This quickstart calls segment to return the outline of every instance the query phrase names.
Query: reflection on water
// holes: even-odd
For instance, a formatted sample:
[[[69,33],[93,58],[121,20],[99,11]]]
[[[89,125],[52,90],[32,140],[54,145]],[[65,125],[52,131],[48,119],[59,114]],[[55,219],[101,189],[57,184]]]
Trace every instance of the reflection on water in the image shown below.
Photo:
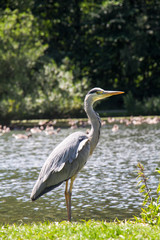
[[[139,213],[142,200],[137,188],[136,173],[136,166],[138,161],[145,165],[146,174],[150,177],[150,184],[154,192],[158,184],[158,177],[154,172],[156,167],[160,167],[160,124],[154,125],[144,125],[139,126],[129,126],[119,125],[119,129],[116,133],[111,131],[112,125],[103,126],[100,141],[94,153],[76,179],[74,185],[72,199],[72,216],[74,221],[82,219],[101,219],[112,220],[118,217],[119,219],[128,218]],[[26,140],[21,139],[15,140],[12,136],[13,131],[0,137],[0,179],[1,183],[0,200],[0,223],[27,222],[50,220],[53,221],[59,221],[66,220],[67,218],[64,194],[64,184],[34,202],[30,201],[29,197],[34,184],[37,178],[44,161],[55,146],[58,143],[74,130],[68,129],[64,129],[56,135],[47,136],[43,133],[36,134]],[[85,129],[80,130],[85,131]]]

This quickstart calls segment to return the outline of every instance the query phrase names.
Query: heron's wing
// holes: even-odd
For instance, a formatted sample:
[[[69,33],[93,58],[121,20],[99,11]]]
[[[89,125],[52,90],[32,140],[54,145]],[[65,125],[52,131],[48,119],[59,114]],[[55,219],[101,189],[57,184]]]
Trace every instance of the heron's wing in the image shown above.
[[[86,152],[87,150],[87,156],[88,158],[90,145],[88,144],[89,140],[87,136],[87,135],[77,132],[70,135],[57,146],[52,152],[44,164],[44,165],[41,170],[39,177],[43,182],[47,180],[51,173],[56,172],[60,172],[63,168],[67,162],[72,163],[78,156],[84,147],[87,147]]]

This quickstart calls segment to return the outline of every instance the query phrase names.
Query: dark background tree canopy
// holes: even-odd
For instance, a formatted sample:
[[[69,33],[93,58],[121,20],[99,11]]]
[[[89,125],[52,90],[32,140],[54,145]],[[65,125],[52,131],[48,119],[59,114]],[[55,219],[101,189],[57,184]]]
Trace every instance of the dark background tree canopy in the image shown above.
[[[109,108],[125,108],[128,114],[160,114],[160,108],[160,4],[159,0],[147,1],[149,0],[109,0],[105,1],[83,0],[68,0],[64,1],[60,0],[13,0],[1,1],[0,9],[0,119],[31,118],[51,118],[55,116],[59,117],[72,116],[81,116],[82,112],[83,98],[89,88],[97,86],[107,89],[116,90],[114,89],[126,91],[124,98],[114,98],[105,105]]]

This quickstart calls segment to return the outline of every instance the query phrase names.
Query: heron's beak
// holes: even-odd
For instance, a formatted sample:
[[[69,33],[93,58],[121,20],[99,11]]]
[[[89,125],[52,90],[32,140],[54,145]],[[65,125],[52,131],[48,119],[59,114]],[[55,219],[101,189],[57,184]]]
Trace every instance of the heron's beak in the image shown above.
[[[119,91],[104,91],[103,94],[104,98],[109,97],[115,95],[123,94],[125,92]]]

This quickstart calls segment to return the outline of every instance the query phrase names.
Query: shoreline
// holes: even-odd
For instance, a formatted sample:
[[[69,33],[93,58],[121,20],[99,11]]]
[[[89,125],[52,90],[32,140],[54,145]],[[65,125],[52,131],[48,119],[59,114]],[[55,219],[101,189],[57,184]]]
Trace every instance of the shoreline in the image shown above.
[[[60,128],[79,127],[88,127],[91,125],[90,124],[87,118],[69,118],[67,119],[51,119],[53,120],[47,119],[40,119],[20,120],[12,120],[9,126],[12,129],[18,128],[19,129],[24,129],[32,127],[37,127],[48,126],[53,126],[56,128]],[[115,123],[129,125],[131,124],[136,125],[140,125],[144,123],[149,124],[156,124],[160,122],[160,116],[130,116],[126,117],[101,117],[102,125],[108,124],[112,124]]]

